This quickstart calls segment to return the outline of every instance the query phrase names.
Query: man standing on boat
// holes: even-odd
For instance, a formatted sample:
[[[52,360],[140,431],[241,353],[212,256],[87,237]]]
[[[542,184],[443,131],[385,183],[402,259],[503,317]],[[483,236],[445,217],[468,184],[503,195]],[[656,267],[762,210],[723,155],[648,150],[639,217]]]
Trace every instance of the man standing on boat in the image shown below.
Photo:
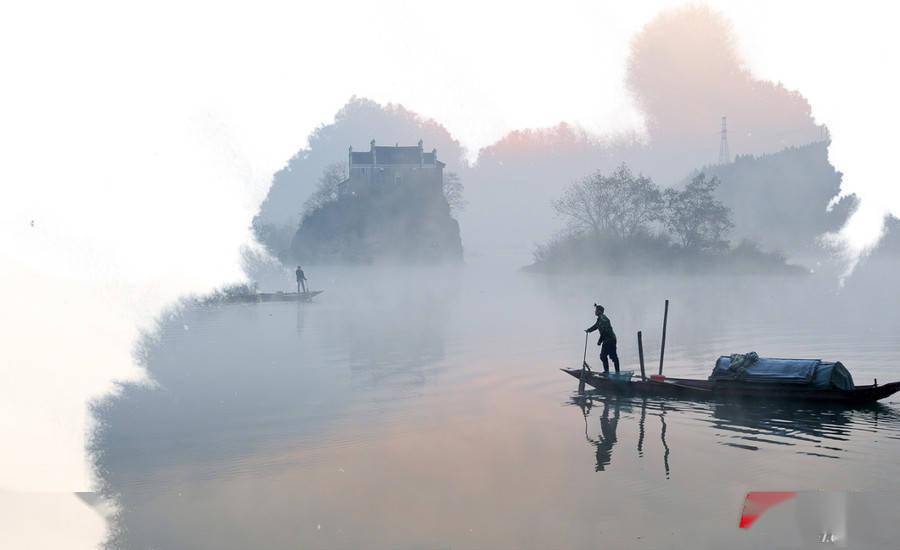
[[[306,280],[305,274],[300,265],[298,265],[295,273],[296,277],[297,284],[298,290],[298,294],[301,293],[301,287],[303,293],[307,293]]]
[[[605,315],[603,306],[594,303],[597,320],[592,326],[585,330],[588,334],[596,329],[599,333],[599,337],[597,345],[601,346],[600,357],[605,374],[609,374],[609,364],[608,359],[612,358],[614,364],[615,372],[619,374],[619,359],[617,355],[616,342],[616,336],[614,332],[609,319]]]

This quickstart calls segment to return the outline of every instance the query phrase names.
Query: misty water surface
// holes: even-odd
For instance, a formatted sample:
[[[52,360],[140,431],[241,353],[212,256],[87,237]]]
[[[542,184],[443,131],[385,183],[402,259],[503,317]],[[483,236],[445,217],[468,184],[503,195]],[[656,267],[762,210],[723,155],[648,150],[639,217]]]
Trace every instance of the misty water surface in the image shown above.
[[[719,355],[754,350],[762,355],[841,359],[860,383],[900,379],[900,344],[897,296],[863,284],[839,290],[833,279],[647,276],[548,278],[475,265],[448,271],[425,269],[307,269],[312,287],[327,289],[313,304],[279,303],[192,306],[166,320],[141,351],[156,388],[132,387],[97,408],[101,426],[95,446],[99,475],[121,506],[113,548],[439,548],[752,547],[765,539],[735,528],[746,490],[896,490],[900,476],[900,401],[896,397],[864,410],[831,410],[806,407],[736,407],[723,404],[576,396],[576,382],[557,369],[581,363],[585,327],[592,323],[593,301],[604,304],[617,332],[623,368],[637,367],[635,332],[643,329],[649,366],[657,368],[663,299],[672,299],[665,369],[669,375],[705,377]],[[261,278],[263,289],[291,288],[290,272]],[[899,528],[885,523],[876,536],[893,537]],[[597,347],[591,342],[588,361],[596,364]]]

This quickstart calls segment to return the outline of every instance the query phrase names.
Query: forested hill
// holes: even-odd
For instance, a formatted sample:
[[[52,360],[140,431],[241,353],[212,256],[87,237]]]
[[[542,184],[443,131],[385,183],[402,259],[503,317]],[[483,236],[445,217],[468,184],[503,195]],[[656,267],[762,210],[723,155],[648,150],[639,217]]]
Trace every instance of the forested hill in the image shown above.
[[[822,253],[817,238],[827,232],[839,230],[857,203],[856,197],[845,197],[829,211],[828,204],[840,192],[841,176],[828,161],[827,142],[816,142],[804,146],[788,148],[776,153],[760,156],[739,156],[730,164],[704,167],[701,171],[720,180],[717,196],[730,211],[734,226],[730,236],[734,240],[746,239],[759,243],[764,249],[780,251],[793,258],[808,258]]]
[[[462,261],[462,247],[458,222],[453,217],[446,197],[440,190],[410,182],[371,187],[363,192],[343,195],[324,201],[306,213],[291,243],[290,252],[294,260],[303,263],[349,263],[353,264],[389,262],[420,263],[448,262],[455,263]]]
[[[376,138],[382,143],[413,143],[421,139],[439,151],[442,161],[446,162],[448,171],[459,172],[463,162],[464,150],[445,128],[435,121],[421,116],[398,105],[383,105],[367,99],[354,97],[336,114],[333,122],[321,126],[309,135],[307,147],[298,151],[282,170],[275,174],[267,196],[253,222],[254,235],[275,255],[281,257],[287,253],[293,236],[301,220],[303,203],[316,191],[317,184],[326,168],[347,158],[348,147],[352,145],[359,147],[368,145],[369,140]]]

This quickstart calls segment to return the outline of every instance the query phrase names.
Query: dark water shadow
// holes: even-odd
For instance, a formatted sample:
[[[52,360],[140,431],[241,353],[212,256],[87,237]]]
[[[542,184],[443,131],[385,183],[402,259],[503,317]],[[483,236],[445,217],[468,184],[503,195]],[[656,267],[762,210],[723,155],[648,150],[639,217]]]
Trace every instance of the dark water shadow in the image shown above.
[[[593,447],[596,457],[595,472],[607,471],[613,463],[613,451],[618,442],[617,434],[624,413],[635,413],[637,424],[637,456],[643,460],[645,443],[648,437],[659,437],[663,451],[662,466],[667,479],[671,476],[670,459],[673,451],[667,418],[687,419],[691,424],[710,428],[717,444],[753,452],[769,446],[823,459],[840,459],[853,449],[854,438],[873,434],[890,439],[900,439],[900,411],[889,406],[878,404],[860,407],[832,406],[819,404],[779,402],[753,403],[693,402],[674,399],[629,397],[593,391],[573,396],[569,403],[580,408],[584,419],[585,439]],[[658,427],[651,424],[651,417],[658,418]]]
[[[709,405],[711,414],[702,420],[715,430],[721,444],[751,450],[757,450],[764,446],[794,447],[796,452],[813,456],[839,459],[843,453],[851,450],[854,437],[866,432],[871,433],[877,432],[890,437],[900,433],[900,413],[894,408],[880,404],[861,407],[830,406],[822,404],[775,402],[754,404],[716,402]]]
[[[618,441],[617,434],[621,413],[632,413],[635,408],[639,408],[637,452],[639,458],[644,459],[644,448],[648,430],[654,430],[647,426],[648,417],[657,417],[659,421],[658,433],[663,451],[663,466],[666,478],[670,477],[670,460],[671,450],[667,437],[668,426],[666,422],[666,416],[670,410],[678,410],[669,404],[641,399],[631,399],[588,392],[572,398],[571,402],[581,409],[585,424],[585,439],[595,448],[595,472],[606,471],[612,462],[613,450]],[[595,436],[590,435],[589,420],[592,411],[595,407],[603,409],[599,415],[599,433]]]

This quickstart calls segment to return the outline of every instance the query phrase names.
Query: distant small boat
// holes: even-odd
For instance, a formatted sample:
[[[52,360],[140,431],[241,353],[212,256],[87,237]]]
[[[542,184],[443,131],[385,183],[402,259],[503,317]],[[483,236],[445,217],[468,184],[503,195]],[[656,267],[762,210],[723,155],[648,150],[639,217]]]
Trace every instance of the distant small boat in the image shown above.
[[[729,370],[729,357],[722,357],[717,362],[716,367],[708,380],[675,378],[653,375],[646,379],[634,379],[627,373],[623,375],[606,375],[586,369],[560,369],[564,372],[598,390],[611,393],[641,396],[668,396],[687,399],[770,400],[814,401],[850,404],[860,404],[873,403],[900,391],[900,382],[892,382],[885,384],[855,385],[847,370],[839,363],[828,363],[817,360],[783,359],[769,359],[759,358],[760,367],[754,369],[753,364],[740,370]]]
[[[227,303],[244,303],[267,302],[311,302],[313,298],[323,293],[323,289],[305,292],[285,292],[263,293],[258,292],[252,293],[245,293],[228,295],[224,296],[223,301]]]

